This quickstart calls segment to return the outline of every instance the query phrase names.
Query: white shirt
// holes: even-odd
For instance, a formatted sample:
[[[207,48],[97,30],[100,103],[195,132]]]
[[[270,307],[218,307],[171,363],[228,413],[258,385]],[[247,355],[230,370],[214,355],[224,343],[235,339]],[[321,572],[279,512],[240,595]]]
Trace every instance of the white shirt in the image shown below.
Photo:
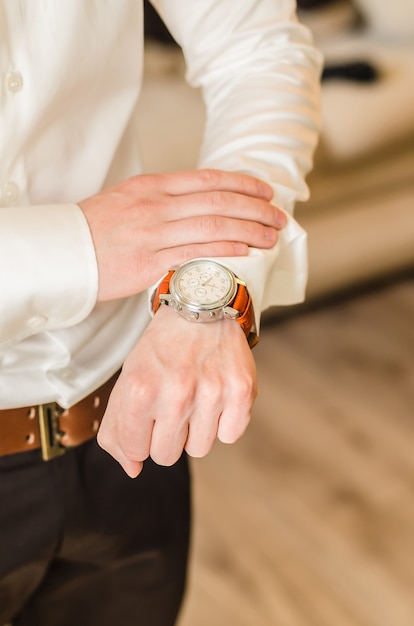
[[[0,409],[56,401],[67,408],[93,390],[118,369],[150,320],[147,292],[118,301],[96,305],[98,274],[96,259],[89,229],[77,202],[99,191],[105,186],[141,172],[137,142],[131,131],[142,78],[143,42],[142,4],[137,0],[71,0],[65,3],[58,0],[2,0],[0,7],[0,75],[1,79],[0,136]],[[319,76],[321,61],[307,30],[296,22],[294,0],[153,0],[155,6],[183,50],[188,68],[187,77],[191,84],[202,87],[208,113],[199,166],[243,171],[258,176],[273,185],[276,204],[291,214],[295,203],[309,196],[304,177],[310,169],[319,126]],[[306,236],[292,217],[273,251],[250,250],[250,257],[224,260],[246,282],[253,296],[257,327],[261,310],[272,305],[296,303],[303,298],[306,276]]]

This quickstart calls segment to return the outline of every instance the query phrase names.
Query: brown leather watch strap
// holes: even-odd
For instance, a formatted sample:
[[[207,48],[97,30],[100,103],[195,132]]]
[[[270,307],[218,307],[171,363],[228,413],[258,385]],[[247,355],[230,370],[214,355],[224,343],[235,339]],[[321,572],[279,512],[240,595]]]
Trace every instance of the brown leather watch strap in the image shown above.
[[[170,270],[164,278],[162,279],[157,288],[154,296],[152,309],[154,314],[156,313],[161,303],[160,300],[160,295],[169,293],[169,286],[171,278],[175,272],[175,270]]]
[[[253,308],[251,298],[244,284],[239,284],[237,293],[231,305],[235,309],[242,312],[237,319],[237,321],[241,326],[246,335],[250,333],[253,323],[254,319],[253,312]]]
[[[248,340],[250,348],[253,348],[258,342],[258,338],[256,334],[251,331],[254,323],[254,312],[251,297],[244,283],[239,283],[236,295],[230,306],[240,312],[240,314],[236,319],[243,330]],[[170,270],[159,283],[154,296],[152,309],[154,314],[156,313],[160,305],[160,296],[163,294],[168,294],[170,281],[175,271],[176,270]]]
[[[257,335],[251,330],[254,323],[254,311],[251,297],[245,285],[240,283],[239,285],[237,293],[231,305],[235,309],[242,312],[238,317],[236,321],[240,324],[248,340],[250,348],[253,348],[258,343],[259,339]]]

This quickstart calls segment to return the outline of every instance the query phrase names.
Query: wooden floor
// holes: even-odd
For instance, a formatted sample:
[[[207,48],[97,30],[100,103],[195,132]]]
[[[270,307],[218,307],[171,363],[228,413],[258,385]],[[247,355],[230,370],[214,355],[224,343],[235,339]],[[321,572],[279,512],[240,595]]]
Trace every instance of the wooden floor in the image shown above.
[[[234,446],[217,445],[208,458],[193,461],[195,508],[193,554],[188,596],[179,626],[414,626],[414,279],[408,277],[358,296],[280,320],[264,329],[261,342],[255,350],[261,391],[250,428],[242,440]]]

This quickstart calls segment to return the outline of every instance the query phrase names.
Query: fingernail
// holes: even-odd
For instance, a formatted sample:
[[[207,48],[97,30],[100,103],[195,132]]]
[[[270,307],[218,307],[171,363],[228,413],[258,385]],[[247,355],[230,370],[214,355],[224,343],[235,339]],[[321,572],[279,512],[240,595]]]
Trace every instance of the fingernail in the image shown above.
[[[260,192],[262,196],[266,199],[271,200],[273,196],[274,193],[272,187],[271,187],[267,184],[261,181],[260,186]]]
[[[283,228],[286,226],[287,222],[287,216],[282,211],[278,211],[277,214],[276,219],[277,227],[279,228]]]

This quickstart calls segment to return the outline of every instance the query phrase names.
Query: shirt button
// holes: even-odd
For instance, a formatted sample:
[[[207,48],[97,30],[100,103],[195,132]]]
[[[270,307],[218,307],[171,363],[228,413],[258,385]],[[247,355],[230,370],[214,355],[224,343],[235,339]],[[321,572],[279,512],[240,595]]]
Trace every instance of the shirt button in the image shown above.
[[[44,325],[47,322],[48,318],[44,315],[39,314],[34,316],[27,321],[27,325],[31,328],[34,329]]]
[[[20,73],[14,72],[10,72],[7,76],[6,83],[8,91],[12,93],[15,93],[20,92],[23,86],[23,79]]]
[[[74,371],[72,369],[68,368],[64,368],[60,370],[59,371],[60,378],[68,382],[72,381],[74,380],[76,375]]]
[[[13,182],[9,182],[1,186],[1,195],[0,200],[1,206],[12,206],[16,203],[19,196],[19,188],[17,184]]]

